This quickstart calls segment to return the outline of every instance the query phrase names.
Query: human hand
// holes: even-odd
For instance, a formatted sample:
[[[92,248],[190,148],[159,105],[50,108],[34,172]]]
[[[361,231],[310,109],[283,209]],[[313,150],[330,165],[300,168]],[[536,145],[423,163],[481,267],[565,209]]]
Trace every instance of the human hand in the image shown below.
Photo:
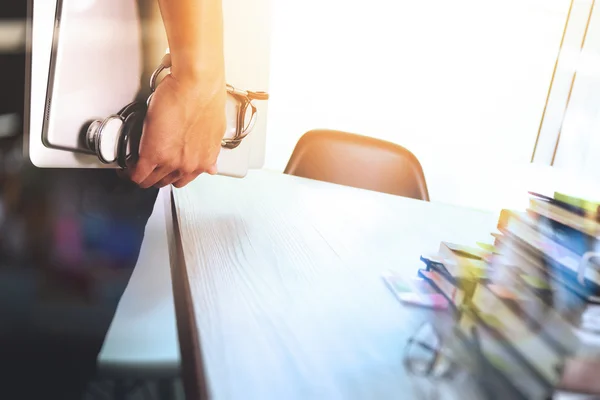
[[[156,89],[150,102],[144,125],[137,161],[126,170],[129,178],[143,188],[162,187],[171,184],[179,188],[184,187],[202,173],[217,174],[216,162],[221,148],[221,142],[226,129],[225,107],[227,94],[223,75],[216,79],[196,80],[178,79],[169,73],[161,82]]]

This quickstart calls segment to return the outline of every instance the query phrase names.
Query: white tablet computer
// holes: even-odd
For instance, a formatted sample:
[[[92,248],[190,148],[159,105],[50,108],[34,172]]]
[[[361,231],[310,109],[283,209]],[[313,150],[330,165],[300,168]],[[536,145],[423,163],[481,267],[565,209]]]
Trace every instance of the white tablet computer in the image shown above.
[[[145,0],[29,0],[28,44],[29,48],[25,137],[25,150],[34,165],[44,168],[117,168],[117,163],[102,163],[85,143],[85,131],[91,120],[104,118],[116,113],[129,103],[146,95],[147,78],[159,62],[167,46],[166,36],[155,1],[147,1],[156,9],[144,11],[145,20],[141,18],[140,4]],[[268,91],[270,40],[270,0],[223,0],[225,36],[226,78],[229,84],[241,89]],[[257,101],[258,120],[250,136],[236,149],[223,149],[218,160],[219,173],[232,176],[244,176],[249,168],[261,168],[264,157],[266,127],[267,101]]]

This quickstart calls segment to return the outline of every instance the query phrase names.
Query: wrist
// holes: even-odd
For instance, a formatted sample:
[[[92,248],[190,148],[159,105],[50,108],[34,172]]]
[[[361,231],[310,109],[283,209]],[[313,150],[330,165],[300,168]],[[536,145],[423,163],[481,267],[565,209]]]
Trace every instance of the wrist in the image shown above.
[[[204,83],[225,84],[225,69],[222,55],[217,54],[209,56],[205,53],[203,57],[198,57],[196,52],[188,55],[184,54],[171,54],[172,61],[171,72],[174,78],[183,83],[193,84]]]
[[[222,94],[226,93],[226,82],[224,78],[224,74],[219,71],[215,71],[212,69],[172,69],[170,75],[175,85],[176,90],[186,98],[193,101],[211,101]]]

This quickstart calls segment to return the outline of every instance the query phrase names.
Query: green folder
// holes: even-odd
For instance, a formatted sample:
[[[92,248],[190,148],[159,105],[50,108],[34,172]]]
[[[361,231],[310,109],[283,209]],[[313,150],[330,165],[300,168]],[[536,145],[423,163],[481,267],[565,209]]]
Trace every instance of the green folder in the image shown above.
[[[572,196],[567,195],[559,192],[554,192],[554,199],[574,206],[585,210],[590,213],[595,213],[593,214],[599,213],[600,209],[600,202],[596,202]]]

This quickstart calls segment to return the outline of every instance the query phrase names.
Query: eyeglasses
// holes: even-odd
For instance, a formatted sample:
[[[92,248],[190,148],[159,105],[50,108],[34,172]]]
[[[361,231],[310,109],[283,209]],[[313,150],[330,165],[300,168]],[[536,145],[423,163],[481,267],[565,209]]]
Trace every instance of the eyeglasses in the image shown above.
[[[432,399],[446,398],[479,400],[485,398],[477,391],[468,386],[473,386],[471,374],[472,369],[469,360],[462,360],[467,351],[461,347],[453,330],[443,331],[435,327],[430,321],[423,323],[408,340],[404,353],[403,362],[406,372],[412,377],[411,382],[416,393],[421,399]]]
[[[446,332],[436,328],[431,322],[424,322],[409,339],[404,352],[403,361],[406,371],[411,377],[420,379],[411,379],[415,389],[423,399],[451,398],[462,399],[495,399],[502,393],[512,399],[525,398],[522,394],[517,392],[513,385],[498,373],[488,360],[482,351],[478,331],[473,328],[460,331],[455,327]]]
[[[424,322],[418,329],[408,340],[403,361],[405,367],[408,372],[414,375],[423,377],[444,378],[452,371],[453,361],[443,346],[443,339],[439,333],[430,322]]]

